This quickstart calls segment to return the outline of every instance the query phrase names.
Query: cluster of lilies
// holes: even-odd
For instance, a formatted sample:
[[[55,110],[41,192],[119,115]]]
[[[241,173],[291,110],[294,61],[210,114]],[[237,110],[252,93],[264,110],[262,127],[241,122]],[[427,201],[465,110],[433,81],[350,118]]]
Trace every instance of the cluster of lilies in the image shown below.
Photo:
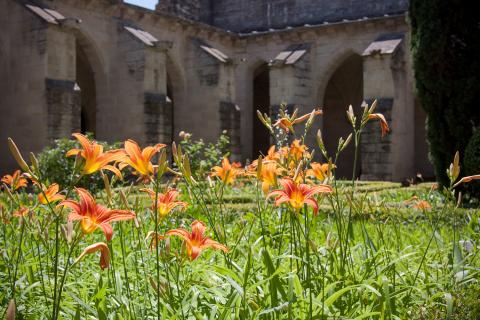
[[[287,204],[297,212],[305,206],[311,206],[315,215],[318,211],[318,204],[314,196],[320,193],[332,193],[332,187],[328,184],[333,176],[334,164],[313,162],[307,146],[299,139],[294,139],[289,146],[277,148],[273,145],[265,155],[260,157],[244,169],[236,162],[231,163],[227,158],[222,159],[221,166],[215,166],[212,170],[211,177],[217,177],[225,184],[232,184],[238,176],[256,177],[261,184],[261,188],[268,199],[275,196],[275,206]],[[186,180],[194,181],[189,169],[188,158],[179,161],[181,154],[173,144],[172,150],[181,174],[165,166],[165,144],[158,144],[141,149],[137,142],[130,139],[124,142],[124,148],[104,152],[102,145],[79,133],[72,134],[81,145],[81,149],[73,149],[67,152],[66,157],[75,157],[82,175],[89,175],[99,171],[106,170],[113,172],[118,178],[122,179],[122,170],[126,167],[131,167],[140,180],[146,183],[153,181],[158,170],[167,170],[176,175],[183,175]],[[27,177],[42,190],[38,195],[39,203],[50,206],[57,203],[56,207],[69,209],[68,221],[79,221],[83,234],[89,234],[100,228],[104,232],[107,242],[111,240],[113,235],[112,222],[135,219],[136,215],[133,211],[112,209],[98,203],[88,191],[82,188],[74,188],[80,200],[66,199],[60,191],[59,185],[55,183],[45,186],[38,179],[38,163],[33,155],[31,167],[27,165],[13,141],[9,139],[10,148],[19,165],[25,171],[23,175],[19,170],[1,179],[11,192],[27,186]],[[150,231],[149,236],[155,237],[155,242],[167,236],[178,236],[184,240],[187,254],[191,260],[196,259],[204,248],[219,249],[228,253],[227,247],[205,236],[206,227],[203,222],[197,220],[192,223],[190,232],[184,229],[173,229],[160,236]],[[153,203],[152,207],[160,220],[164,218],[174,209],[184,210],[187,206],[186,202],[178,201],[179,193],[176,189],[169,188],[163,193],[145,187],[142,191],[147,192]],[[298,118],[297,111],[291,116],[284,114],[273,124],[268,116],[259,114],[260,119],[273,134],[273,128],[283,131],[286,135],[295,133],[294,126],[306,121],[306,128],[311,125],[315,116],[323,114],[321,110],[315,110]],[[101,267],[106,268],[109,264],[109,250],[106,243],[100,242],[87,247],[78,259],[97,251],[101,252]],[[383,135],[389,131],[388,125],[383,115],[369,112],[367,119],[379,119]],[[163,156],[157,165],[152,164],[151,159],[163,149]],[[14,215],[23,217],[30,211],[22,206]],[[311,183],[314,177],[320,184]]]
[[[83,235],[88,235],[100,228],[103,232],[107,242],[111,241],[113,234],[112,222],[136,219],[136,213],[130,210],[110,209],[106,206],[97,202],[90,192],[85,189],[78,187],[74,188],[79,200],[69,199],[61,193],[59,185],[55,183],[45,186],[39,181],[37,160],[32,160],[32,166],[27,166],[14,142],[10,138],[9,142],[11,151],[24,171],[23,175],[19,169],[11,175],[5,175],[2,179],[5,191],[10,195],[19,189],[27,187],[29,178],[41,191],[37,194],[38,202],[56,210],[68,209],[69,213],[67,218],[68,222],[79,221]],[[91,141],[85,136],[79,133],[72,134],[79,142],[82,148],[69,150],[66,156],[77,156],[76,163],[80,163],[80,175],[89,175],[102,170],[109,170],[122,179],[122,170],[129,165],[143,182],[150,182],[154,177],[157,168],[151,163],[152,157],[166,147],[163,143],[147,147],[142,150],[134,140],[125,140],[124,149],[114,150],[104,152],[102,146],[95,141]],[[205,248],[219,249],[228,252],[227,247],[211,239],[205,235],[206,227],[202,221],[194,220],[191,225],[191,231],[180,228],[167,231],[164,236],[157,235],[157,239],[173,236],[181,237],[184,241],[187,255],[191,260],[195,260]],[[165,218],[172,210],[177,209],[184,210],[187,206],[187,202],[178,201],[179,191],[170,187],[164,192],[156,192],[151,189],[145,188],[140,190],[148,193],[152,200],[152,210],[156,209],[159,220]],[[88,254],[101,251],[100,264],[102,269],[109,267],[110,253],[107,243],[99,242],[86,247],[82,254],[75,260],[78,261]],[[18,210],[14,212],[13,216],[24,217],[31,211],[23,206]],[[108,179],[104,174],[104,179]]]

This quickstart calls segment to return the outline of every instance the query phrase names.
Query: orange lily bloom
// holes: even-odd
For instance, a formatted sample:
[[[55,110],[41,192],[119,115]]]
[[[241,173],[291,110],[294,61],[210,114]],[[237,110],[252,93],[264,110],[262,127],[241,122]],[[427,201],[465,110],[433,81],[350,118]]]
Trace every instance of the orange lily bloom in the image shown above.
[[[16,170],[12,175],[6,174],[1,180],[1,181],[10,186],[12,190],[16,190],[20,188],[28,186],[27,185],[27,179],[22,176],[20,170]]]
[[[157,247],[159,241],[163,240],[166,238],[162,235],[158,234],[154,231],[149,231],[146,236],[144,240],[148,240],[148,238],[151,238],[149,248],[150,246],[150,250],[153,250],[153,248]]]
[[[79,154],[85,159],[85,163],[83,169],[83,174],[91,174],[100,170],[105,169],[111,171],[121,178],[121,173],[119,169],[112,165],[109,165],[110,162],[116,161],[120,161],[124,156],[123,151],[119,150],[113,150],[103,153],[103,146],[99,144],[95,141],[90,141],[83,135],[79,133],[75,133],[71,135],[73,135],[80,143],[83,149],[72,149],[67,152],[66,157],[75,156]]]
[[[335,168],[335,165],[331,164],[330,168],[328,163],[321,164],[316,162],[312,162],[310,165],[311,169],[307,170],[307,175],[316,177],[318,180],[323,181],[332,176],[331,171],[332,168]]]
[[[39,202],[45,205],[49,203],[53,203],[57,201],[64,200],[65,196],[59,193],[59,185],[55,183],[53,183],[45,190],[39,194],[38,193],[38,198]]]
[[[21,207],[12,214],[15,217],[24,217],[31,211],[26,207],[23,206]]]
[[[241,167],[240,163],[235,162],[231,164],[228,158],[223,158],[222,162],[222,166],[217,166],[213,167],[213,171],[212,176],[216,176],[220,178],[225,184],[230,184],[234,182],[235,178],[241,174],[243,170],[239,169]]]
[[[330,193],[333,191],[331,186],[327,185],[317,185],[311,187],[305,184],[298,184],[290,179],[282,179],[280,182],[283,188],[282,190],[276,190],[271,192],[268,197],[276,196],[275,203],[276,206],[279,206],[284,203],[288,203],[294,210],[298,211],[305,205],[311,206],[314,211],[315,216],[318,211],[318,205],[317,201],[312,197],[319,193]]]
[[[390,130],[387,122],[383,114],[377,113],[373,113],[368,116],[368,119],[377,119],[380,121],[381,131],[381,136],[384,137],[389,131]]]
[[[424,200],[419,200],[421,201],[417,201],[417,202],[413,207],[417,209],[424,210],[432,209],[431,208],[431,206],[429,202]]]
[[[64,206],[70,208],[71,211],[68,217],[68,221],[80,220],[82,231],[86,234],[90,234],[98,228],[102,229],[106,237],[107,241],[111,240],[113,234],[113,230],[109,222],[128,220],[135,218],[135,213],[125,210],[111,210],[104,206],[96,203],[93,197],[87,190],[80,188],[75,189],[79,196],[80,200],[79,202],[71,200],[65,200],[60,203],[59,206]]]
[[[102,270],[106,268],[109,268],[110,258],[110,252],[108,247],[107,244],[103,243],[104,242],[100,242],[89,246],[84,249],[80,256],[76,259],[74,263],[76,263],[82,259],[85,255],[95,253],[93,252],[99,251],[101,252],[100,259],[100,263],[99,263]]]
[[[454,188],[463,183],[468,183],[472,181],[480,179],[480,174],[476,175],[475,175],[463,177],[456,183],[453,186]]]
[[[155,172],[152,164],[150,161],[153,156],[166,146],[165,144],[157,144],[154,146],[148,146],[142,150],[140,148],[137,142],[130,139],[124,142],[126,157],[121,161],[124,163],[129,165],[145,180],[149,180],[151,175]]]
[[[187,202],[177,201],[176,200],[180,193],[175,189],[170,189],[163,193],[158,193],[157,198],[157,211],[161,219],[167,216],[171,211],[177,207],[181,207],[181,210],[183,210],[187,207]],[[155,201],[155,192],[150,189],[141,189],[141,191],[145,191],[149,194],[152,201]],[[154,210],[154,205],[152,205],[152,210]]]
[[[316,115],[321,115],[323,114],[322,110],[315,110],[310,113],[308,113],[300,117],[296,118],[283,117],[276,121],[276,123],[272,126],[276,127],[280,127],[283,130],[288,133],[290,131],[294,131],[293,126],[293,125],[304,122],[305,121],[309,119],[313,112]]]
[[[204,249],[209,248],[218,249],[227,252],[229,251],[227,247],[209,238],[204,235],[206,227],[204,223],[200,221],[196,220],[191,224],[191,232],[180,228],[171,230],[166,232],[166,236],[177,236],[181,237],[185,241],[187,252],[187,254],[191,260],[195,260],[200,254]]]
[[[303,144],[300,144],[300,140],[299,139],[295,139],[292,143],[288,151],[290,156],[297,161],[303,158],[304,157],[308,158],[310,155],[307,150],[309,150],[307,146]]]
[[[270,187],[278,185],[277,184],[277,177],[281,172],[281,168],[278,167],[276,162],[267,161],[269,162],[263,162],[261,169],[260,175],[260,179],[258,180],[262,181],[262,190],[265,194],[269,191]]]

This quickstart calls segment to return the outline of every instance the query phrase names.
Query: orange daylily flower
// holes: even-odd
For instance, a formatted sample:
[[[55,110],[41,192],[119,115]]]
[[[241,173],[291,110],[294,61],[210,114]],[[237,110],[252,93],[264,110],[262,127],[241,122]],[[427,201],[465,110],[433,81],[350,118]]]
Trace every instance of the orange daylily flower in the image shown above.
[[[309,119],[313,112],[316,115],[321,115],[323,114],[322,110],[315,110],[302,116],[297,118],[293,118],[285,117],[281,118],[275,122],[274,127],[279,127],[286,132],[294,131],[293,126],[296,124],[301,123]]]
[[[151,175],[155,172],[152,164],[150,161],[153,156],[166,146],[165,144],[157,144],[154,146],[148,146],[142,150],[140,148],[137,142],[129,139],[124,143],[126,155],[122,162],[131,166],[140,175],[143,180],[149,180]]]
[[[76,259],[74,263],[76,263],[82,259],[85,255],[95,253],[93,252],[99,251],[101,252],[100,259],[100,263],[99,263],[102,270],[106,268],[109,268],[110,258],[110,252],[108,247],[107,244],[103,243],[104,242],[100,242],[89,246],[84,249],[80,256]]]
[[[181,210],[183,210],[187,207],[187,202],[177,201],[176,200],[180,193],[175,189],[170,189],[163,193],[158,193],[157,198],[157,211],[161,219],[167,216],[171,211],[177,207],[181,207]],[[152,201],[155,201],[155,191],[148,189],[141,189],[141,191],[145,191],[149,194]],[[152,210],[154,210],[154,205],[151,206]]]
[[[79,133],[75,133],[71,135],[73,135],[80,143],[83,149],[73,149],[68,151],[66,155],[67,157],[72,156],[79,154],[85,159],[85,163],[83,169],[83,174],[87,175],[98,171],[104,169],[111,171],[121,178],[121,173],[119,169],[112,165],[108,164],[115,161],[120,161],[124,156],[124,152],[121,150],[113,150],[103,153],[103,146],[99,144],[95,141],[90,141],[83,135]]]
[[[39,202],[45,205],[49,203],[53,203],[57,201],[64,200],[65,196],[59,193],[59,185],[55,183],[52,183],[47,189],[42,192],[38,194],[38,198]]]
[[[315,216],[318,211],[318,205],[317,201],[312,197],[319,193],[330,193],[333,191],[331,186],[327,185],[323,185],[309,186],[305,184],[299,184],[290,179],[282,179],[280,182],[283,188],[284,189],[272,191],[268,196],[268,198],[274,196],[278,197],[275,200],[275,205],[279,206],[283,203],[288,203],[294,210],[299,211],[304,205],[311,206],[314,211]]]
[[[456,183],[453,186],[454,188],[463,183],[468,183],[474,180],[476,180],[480,179],[480,174],[476,175],[475,175],[463,177]]]
[[[263,159],[264,163],[266,161],[276,161],[280,159],[280,153],[275,151],[275,145],[272,145],[269,149],[267,153]],[[258,159],[257,159],[253,161],[252,162],[248,167],[248,170],[252,171],[256,169],[258,164]]]
[[[96,203],[91,194],[86,190],[82,188],[77,188],[75,189],[79,196],[80,200],[79,202],[72,200],[65,200],[60,203],[59,206],[64,206],[70,208],[71,211],[68,217],[68,221],[80,220],[82,230],[85,234],[89,234],[93,232],[98,228],[102,229],[106,237],[107,241],[111,240],[113,234],[113,230],[109,222],[128,220],[135,218],[135,212],[124,210],[111,210],[104,206]]]
[[[191,224],[191,232],[180,228],[171,230],[166,232],[166,236],[177,236],[182,237],[186,245],[187,254],[191,260],[195,260],[200,254],[204,249],[209,248],[218,249],[227,252],[229,251],[227,247],[209,238],[204,235],[206,227],[204,223],[200,221],[196,220]]]
[[[235,162],[231,164],[228,158],[223,158],[222,162],[222,166],[217,166],[213,167],[213,171],[212,176],[216,176],[220,178],[225,184],[230,184],[234,182],[235,178],[241,174],[242,174],[242,170],[238,168],[242,167],[241,166],[239,162]]]
[[[154,231],[149,231],[146,236],[145,239],[145,241],[151,238],[149,248],[150,246],[150,250],[152,250],[157,246],[159,241],[163,240],[166,238],[162,235],[158,234]]]
[[[12,215],[15,217],[25,217],[31,211],[26,207],[23,206],[18,209],[19,210],[14,211]]]
[[[16,190],[20,188],[28,186],[27,185],[27,179],[23,177],[20,170],[16,170],[12,175],[6,174],[1,180],[1,181],[10,186],[12,190]]]
[[[259,180],[262,182],[262,190],[265,194],[269,191],[270,187],[278,185],[277,184],[277,176],[281,173],[282,169],[278,167],[277,163],[276,162],[268,161],[262,163]]]
[[[322,163],[313,162],[310,164],[311,168],[312,169],[307,170],[307,174],[308,176],[312,176],[316,178],[321,181],[323,181],[332,176],[331,171],[332,168],[335,168],[335,165],[331,164],[330,167],[328,163],[320,164]]]
[[[424,210],[432,209],[430,203],[424,200],[419,200],[421,201],[417,201],[417,202],[413,207],[417,209]]]
[[[291,144],[289,149],[288,150],[289,155],[295,160],[297,161],[303,158],[304,157],[308,158],[310,155],[307,150],[309,150],[307,146],[303,144],[300,144],[300,140],[299,139],[295,139]]]
[[[381,136],[384,137],[389,131],[390,130],[387,122],[383,114],[377,113],[373,113],[368,116],[368,119],[378,119],[380,123],[381,129]]]

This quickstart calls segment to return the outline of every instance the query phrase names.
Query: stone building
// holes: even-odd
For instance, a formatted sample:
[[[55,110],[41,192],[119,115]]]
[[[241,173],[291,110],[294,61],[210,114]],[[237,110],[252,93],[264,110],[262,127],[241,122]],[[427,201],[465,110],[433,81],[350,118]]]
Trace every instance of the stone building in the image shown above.
[[[409,29],[406,19],[407,0],[160,0],[155,11],[114,0],[0,0],[0,167],[0,175],[16,167],[8,151],[6,137],[12,137],[23,151],[37,152],[57,138],[70,136],[71,132],[90,131],[100,140],[117,141],[132,138],[143,144],[160,142],[169,143],[183,130],[193,133],[194,137],[213,141],[225,129],[232,136],[234,156],[242,160],[256,158],[269,144],[268,134],[256,118],[256,109],[274,114],[281,103],[298,106],[302,114],[319,105],[324,108],[324,116],[316,120],[312,133],[321,128],[327,148],[333,150],[340,136],[346,136],[348,129],[345,112],[350,103],[358,113],[362,101],[379,100],[378,111],[385,114],[391,126],[391,134],[381,140],[377,124],[368,127],[362,139],[358,174],[364,179],[385,179],[402,180],[413,177],[418,172],[431,177],[432,170],[428,161],[424,127],[425,116],[414,97],[411,62],[408,49]],[[350,147],[339,159],[339,174],[351,176],[353,151]],[[314,144],[313,136],[307,139]]]

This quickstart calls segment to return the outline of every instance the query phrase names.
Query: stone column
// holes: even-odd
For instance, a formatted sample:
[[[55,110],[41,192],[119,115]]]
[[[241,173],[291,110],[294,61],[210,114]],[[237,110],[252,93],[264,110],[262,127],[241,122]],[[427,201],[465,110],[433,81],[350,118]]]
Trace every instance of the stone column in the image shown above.
[[[47,140],[52,141],[59,138],[69,137],[72,132],[80,130],[80,113],[81,109],[79,89],[75,82],[76,76],[76,50],[75,35],[67,28],[61,28],[60,26],[52,25],[48,27],[47,36],[47,70],[45,82],[47,112]]]
[[[364,99],[369,105],[376,99],[378,103],[376,112],[383,114],[388,122],[391,130],[387,136],[381,138],[379,125],[377,121],[372,121],[368,124],[362,137],[362,163],[361,178],[367,180],[386,180],[403,181],[413,176],[414,172],[414,110],[412,101],[409,97],[411,94],[406,75],[404,42],[400,42],[394,48],[384,52],[381,45],[378,50],[364,53]]]
[[[311,66],[311,54],[309,45],[302,45],[299,49],[291,49],[289,57],[287,53],[283,59],[279,59],[283,52],[275,59],[270,64],[270,91],[271,113],[272,119],[276,119],[280,104],[286,104],[288,113],[291,115],[297,107],[300,116],[311,111],[315,108],[314,90],[313,86]],[[309,132],[306,138],[306,144],[313,146],[315,143],[315,133],[320,127],[320,122],[316,121]],[[298,133],[303,133],[303,125],[297,125],[295,128]],[[304,52],[299,58],[293,59],[296,52]]]
[[[145,60],[143,85],[144,95],[143,111],[145,134],[145,140],[147,144],[163,143],[168,144],[172,143],[173,117],[172,103],[167,96],[167,83],[166,60],[166,53],[172,43],[164,42],[158,42],[155,47],[146,47],[145,52]]]

